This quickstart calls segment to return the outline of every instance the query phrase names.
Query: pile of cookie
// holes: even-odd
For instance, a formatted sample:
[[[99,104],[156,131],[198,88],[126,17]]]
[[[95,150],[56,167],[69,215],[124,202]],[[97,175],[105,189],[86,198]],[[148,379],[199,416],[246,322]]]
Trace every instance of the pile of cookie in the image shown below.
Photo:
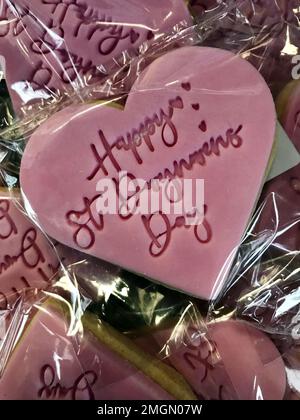
[[[300,84],[292,78],[297,74],[296,58],[300,47],[299,7],[291,1],[242,1],[236,2],[157,0],[135,2],[120,0],[109,6],[102,0],[17,0],[5,2],[0,15],[0,54],[4,56],[7,96],[2,112],[3,129],[0,133],[0,168],[3,186],[0,192],[0,358],[1,364],[0,399],[193,400],[271,400],[298,399],[297,377],[300,367],[298,350],[297,320],[300,304],[297,294],[300,172]],[[287,163],[283,148],[293,155],[292,163]],[[24,369],[16,382],[15,373],[21,362]],[[85,95],[91,88],[98,96]]]

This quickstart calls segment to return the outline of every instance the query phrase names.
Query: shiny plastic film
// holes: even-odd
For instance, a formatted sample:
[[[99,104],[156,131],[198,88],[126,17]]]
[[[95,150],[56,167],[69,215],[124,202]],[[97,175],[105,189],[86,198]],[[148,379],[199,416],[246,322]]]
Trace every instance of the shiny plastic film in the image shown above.
[[[178,30],[182,27],[191,25],[191,18],[184,1],[167,0],[162,2],[155,0],[142,2],[133,0],[127,2],[125,8],[123,0],[112,2],[93,0],[29,0],[3,0],[1,10],[1,50],[4,60],[9,90],[17,113],[31,111],[30,107],[45,101],[55,102],[60,96],[69,91],[77,91],[95,80],[99,80],[108,74],[113,63],[124,63],[131,54],[137,54],[144,43],[157,39],[165,33]]]
[[[300,3],[292,0],[188,1],[16,0],[0,1],[0,96],[0,400],[300,400],[300,251],[299,247],[300,161]],[[16,382],[16,371],[21,363],[23,369]]]

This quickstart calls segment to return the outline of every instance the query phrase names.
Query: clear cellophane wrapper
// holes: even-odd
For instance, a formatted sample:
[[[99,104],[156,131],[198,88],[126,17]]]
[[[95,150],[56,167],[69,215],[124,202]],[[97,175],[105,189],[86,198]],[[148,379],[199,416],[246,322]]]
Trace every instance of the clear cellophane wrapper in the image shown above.
[[[175,290],[62,244],[51,236],[43,227],[19,181],[19,172],[24,150],[32,135],[60,111],[93,103],[100,108],[124,106],[132,87],[147,67],[170,52],[190,47],[214,47],[229,51],[251,63],[265,79],[277,104],[278,118],[294,144],[295,153],[300,152],[298,119],[293,127],[287,127],[281,105],[282,91],[295,75],[296,57],[300,49],[299,7],[295,2],[268,0],[265,7],[254,1],[227,2],[191,1],[189,6],[195,22],[180,19],[134,48],[128,48],[98,66],[96,73],[80,69],[80,61],[69,67],[75,54],[68,42],[67,30],[58,32],[36,5],[21,1],[3,2],[2,12],[9,10],[12,36],[9,40],[12,52],[31,42],[32,51],[39,51],[45,68],[57,75],[59,68],[72,79],[58,77],[45,84],[41,83],[46,73],[36,81],[14,79],[18,71],[8,77],[10,66],[6,59],[7,88],[13,95],[14,114],[7,98],[0,140],[0,164],[3,186],[0,199],[0,274],[2,278],[1,302],[0,399],[98,399],[181,400],[298,399],[300,370],[299,335],[299,211],[299,164],[264,184],[246,231],[240,241],[226,275],[216,275],[214,298],[204,299]],[[80,1],[69,2],[45,1],[51,9],[57,10],[57,3],[65,3],[78,17]],[[88,9],[82,15],[83,27],[96,25],[99,18]],[[21,53],[25,68],[30,64],[35,66],[35,56],[26,53],[26,48]],[[24,370],[16,385],[14,371],[20,362]],[[24,101],[26,92],[36,93],[29,102]],[[150,24],[146,17],[140,24],[148,28]],[[118,26],[112,33],[125,34]],[[130,7],[138,7],[138,2],[128,2]],[[17,35],[20,31],[22,43],[17,43]],[[8,36],[1,25],[2,36]],[[61,47],[53,48],[54,41]]]

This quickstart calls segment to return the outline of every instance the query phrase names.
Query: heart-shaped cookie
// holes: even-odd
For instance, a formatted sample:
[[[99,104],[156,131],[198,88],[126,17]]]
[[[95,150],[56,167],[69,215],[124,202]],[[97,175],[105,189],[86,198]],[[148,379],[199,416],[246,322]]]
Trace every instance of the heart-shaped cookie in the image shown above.
[[[207,299],[215,295],[217,285],[222,284],[247,226],[263,182],[274,139],[276,116],[272,96],[262,77],[249,63],[227,51],[202,47],[184,47],[158,58],[138,78],[128,96],[125,110],[104,106],[100,103],[70,107],[56,114],[35,132],[26,147],[21,166],[21,183],[24,194],[43,229],[51,236],[63,243],[190,294]],[[98,201],[103,195],[97,187],[102,179],[111,180],[118,192],[118,177],[122,171],[127,171],[131,178],[144,179],[148,184],[152,179],[205,180],[205,217],[193,226],[187,223],[185,218],[166,214],[159,209],[147,215],[136,214],[125,217],[122,213],[103,215],[99,210]]]
[[[115,0],[111,2],[104,0],[14,0],[3,5],[0,12],[0,50],[6,61],[6,77],[16,112],[22,104],[27,104],[34,99],[40,100],[50,98],[56,90],[62,90],[70,85],[76,88],[104,73],[100,66],[112,63],[112,59],[121,55],[122,51],[136,49],[144,42],[151,40],[157,36],[170,31],[178,24],[191,25],[192,21],[187,8],[183,0],[147,0],[133,1]]]
[[[207,334],[196,325],[178,325],[174,330],[156,332],[155,337],[158,342],[168,350],[168,358],[175,368],[183,374],[200,398],[220,400],[282,400],[285,394],[287,382],[284,362],[279,352],[267,335],[244,322],[236,321],[209,323]]]
[[[49,304],[41,306],[29,324],[17,343],[0,380],[0,399],[41,400],[104,400],[109,399],[148,400],[195,399],[194,394],[181,376],[175,370],[140,350],[128,339],[109,327],[104,325],[94,317],[86,314],[83,319],[84,327],[84,334],[74,334],[70,331],[68,319],[62,311]],[[22,363],[22,373],[16,382],[16,373]],[[151,375],[145,374],[152,368]],[[143,369],[138,368],[143,363]]]
[[[45,289],[49,287],[51,280],[57,272],[59,265],[58,259],[54,251],[45,237],[39,230],[22,212],[20,207],[21,205],[17,198],[10,197],[9,193],[0,190],[0,308],[5,309],[13,304],[22,293],[29,289]]]

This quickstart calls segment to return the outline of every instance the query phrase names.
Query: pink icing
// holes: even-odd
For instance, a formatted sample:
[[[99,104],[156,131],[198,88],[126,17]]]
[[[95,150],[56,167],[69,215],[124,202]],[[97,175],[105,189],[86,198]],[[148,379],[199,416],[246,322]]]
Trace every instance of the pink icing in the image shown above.
[[[99,104],[70,107],[52,117],[34,133],[27,146],[22,160],[21,175],[22,189],[41,225],[49,235],[63,243],[193,295],[207,299],[214,297],[216,286],[223,283],[254,207],[271,151],[275,132],[275,108],[269,89],[257,71],[247,62],[229,52],[217,49],[196,47],[185,47],[162,56],[147,68],[136,81],[128,98],[124,111]],[[179,219],[164,217],[158,213],[144,217],[133,215],[124,221],[120,215],[103,215],[96,212],[97,182],[104,178],[117,177],[120,169],[125,170],[134,176],[148,181],[156,177],[161,178],[179,177],[205,180],[205,219],[196,226],[188,227]],[[140,145],[134,138],[139,130],[142,141]]]
[[[168,359],[172,364],[187,380],[198,395],[209,399],[224,400],[283,400],[286,388],[286,376],[284,363],[277,349],[268,337],[258,330],[245,323],[234,321],[228,321],[209,324],[207,333],[194,326],[179,326],[173,331],[164,331],[156,333],[155,338],[161,345],[165,345],[170,355]]]
[[[47,400],[61,399],[66,400],[101,400],[110,399],[117,400],[121,399],[138,400],[167,400],[172,398],[169,394],[123,359],[102,344],[93,336],[88,333],[81,339],[68,335],[68,327],[67,322],[61,319],[53,310],[42,307],[29,326],[20,340],[11,357],[0,381],[0,399],[36,400],[40,399]],[[16,372],[20,370],[21,365],[23,370],[16,381]]]
[[[133,1],[115,0],[111,2],[104,0],[13,0],[11,6],[5,3],[0,18],[0,40],[1,54],[6,58],[7,80],[16,111],[24,103],[29,103],[33,98],[40,99],[49,97],[57,90],[63,90],[69,83],[75,88],[83,85],[101,75],[101,66],[112,63],[112,59],[121,55],[122,51],[126,50],[137,49],[144,41],[148,41],[161,34],[172,30],[175,25],[182,23],[186,25],[191,24],[191,18],[183,0],[147,0]]]
[[[34,288],[41,289],[46,289],[49,285],[58,268],[58,261],[55,254],[47,240],[44,236],[19,209],[20,203],[6,194],[0,192],[0,298],[0,305],[2,310],[13,304],[16,300],[25,290]]]

